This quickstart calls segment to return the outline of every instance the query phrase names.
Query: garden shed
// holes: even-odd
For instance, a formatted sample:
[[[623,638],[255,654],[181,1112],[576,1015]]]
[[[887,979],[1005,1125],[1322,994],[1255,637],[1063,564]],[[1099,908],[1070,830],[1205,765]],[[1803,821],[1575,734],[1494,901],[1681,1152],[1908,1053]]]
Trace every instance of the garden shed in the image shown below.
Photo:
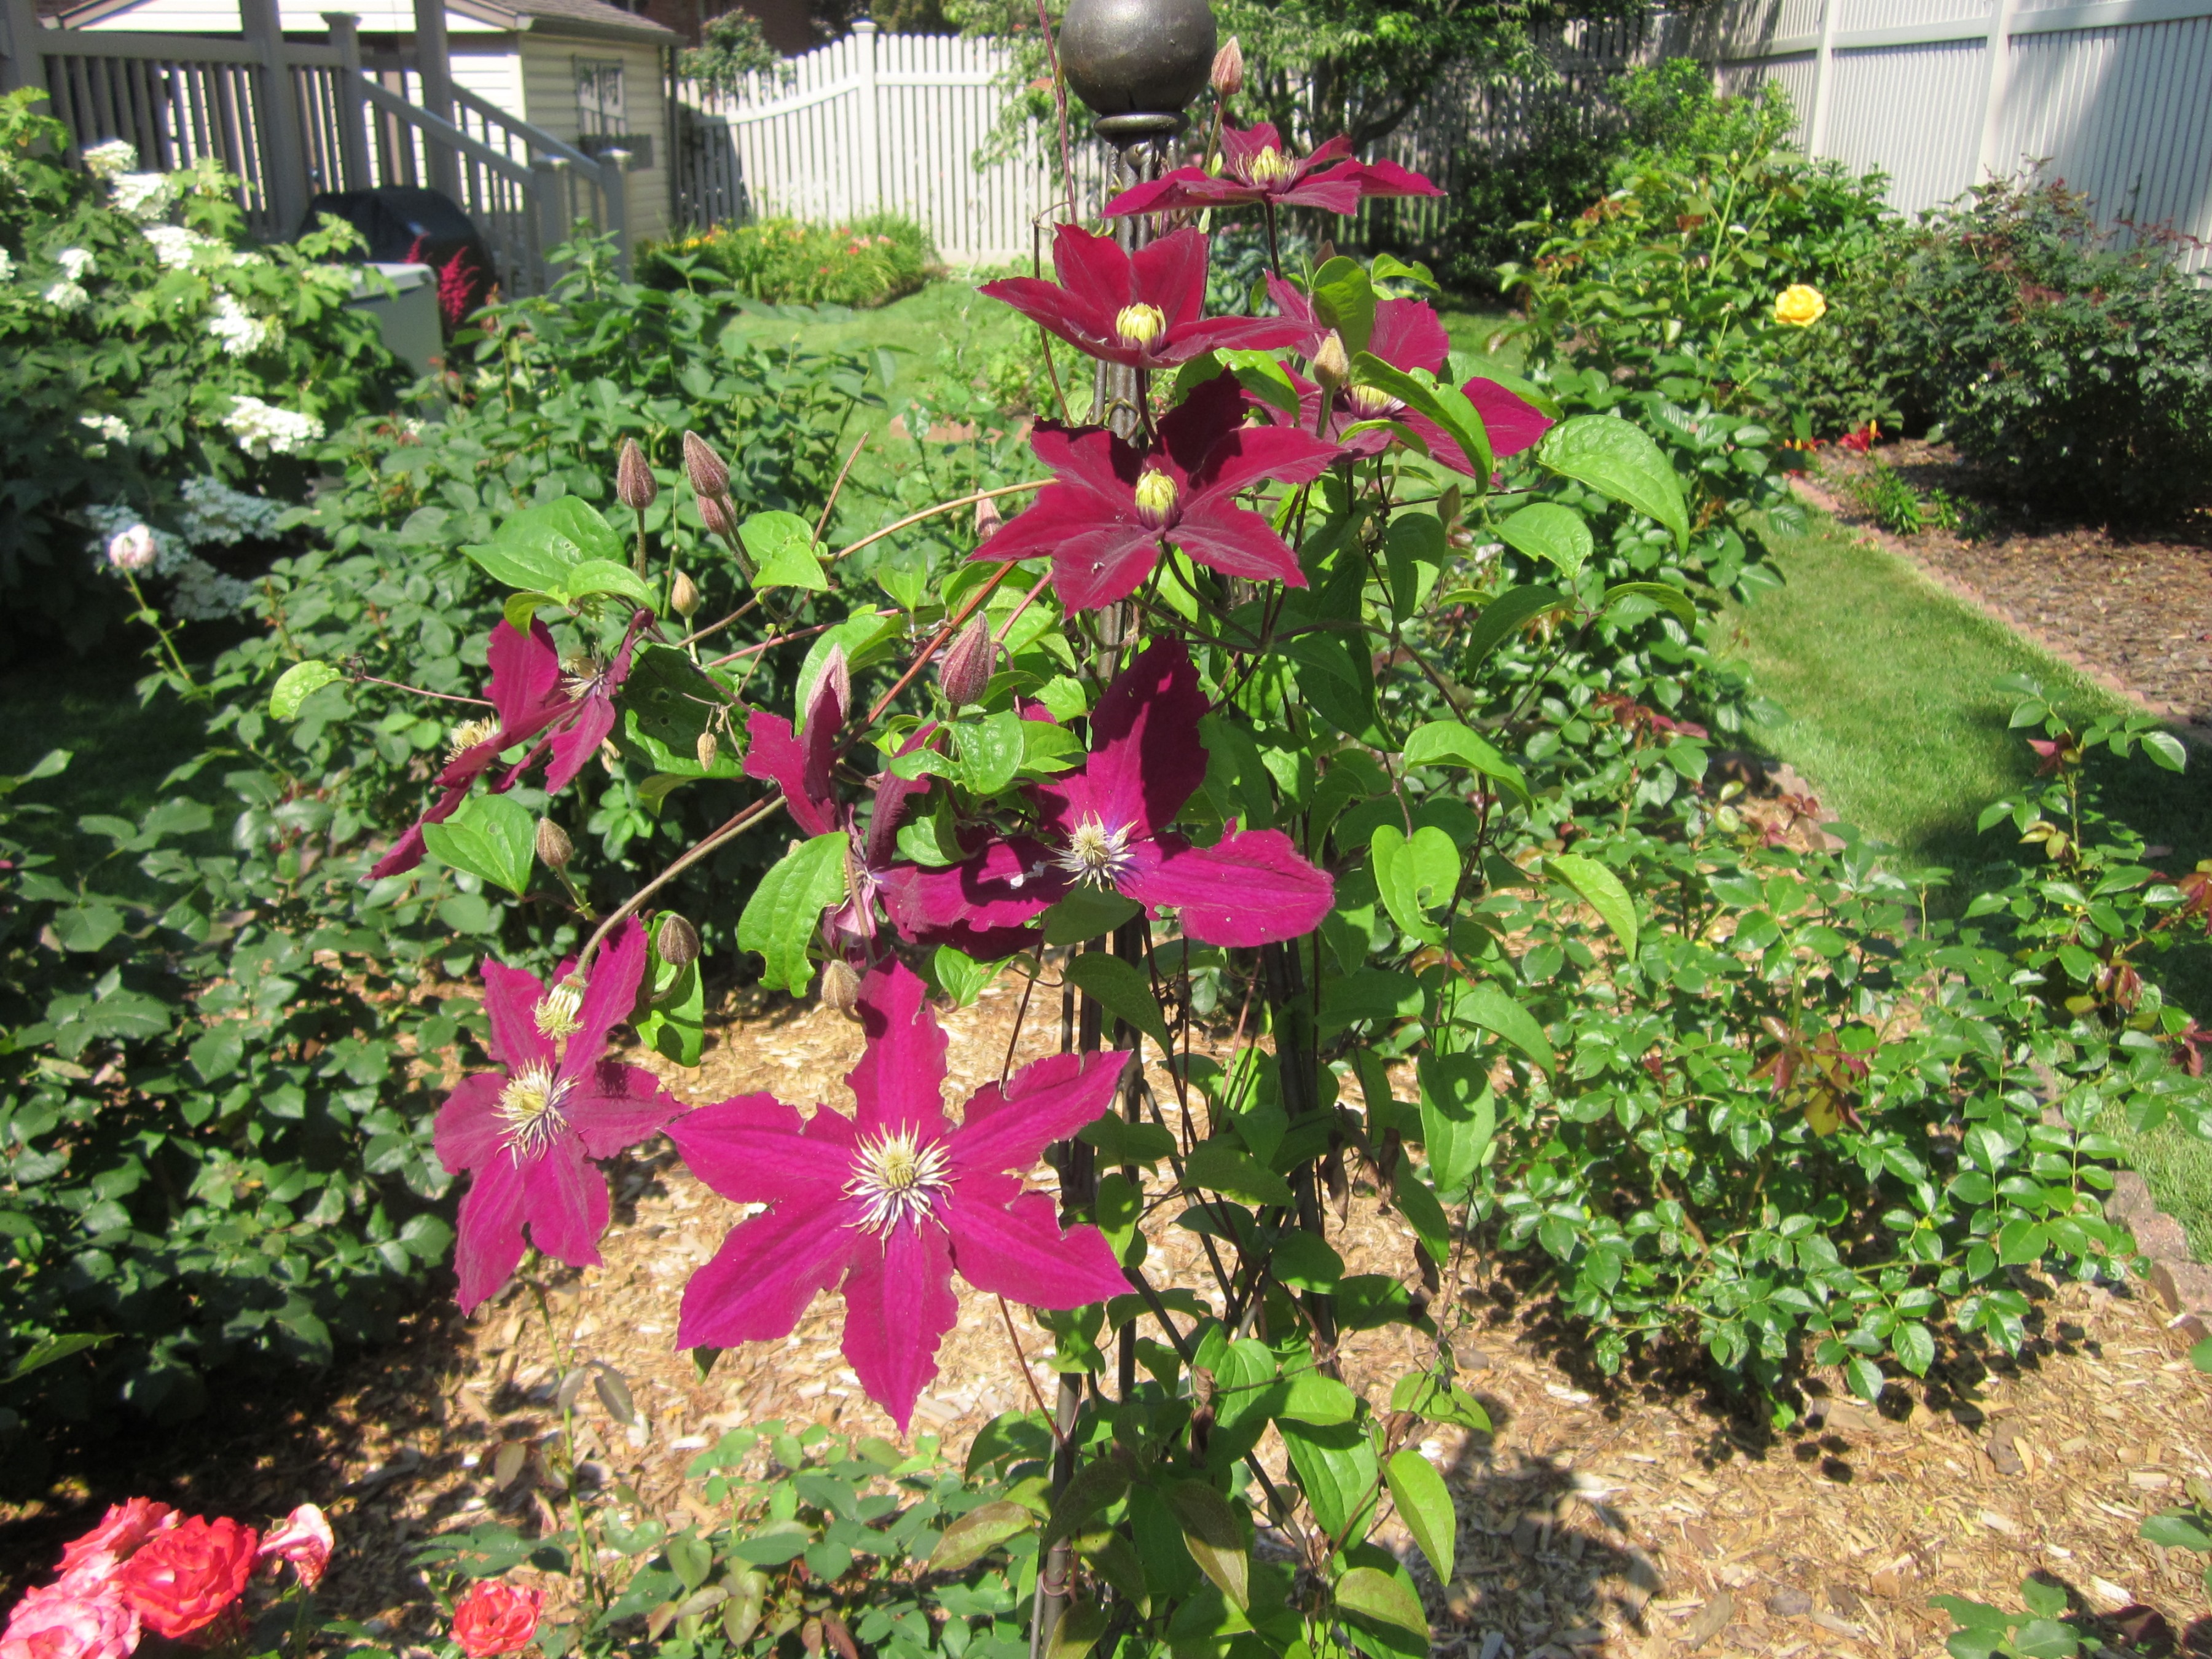
[[[667,55],[683,38],[664,24],[599,0],[447,0],[443,11],[453,88],[592,155],[619,147],[629,155],[625,204],[630,240],[667,234],[670,196],[666,132]],[[92,0],[62,15],[64,27],[85,30],[234,35],[242,31],[238,0]],[[416,11],[410,0],[360,0],[343,8],[358,16],[362,68],[409,102],[422,101],[416,60]],[[329,27],[314,0],[283,0],[278,11],[287,36],[321,37]]]

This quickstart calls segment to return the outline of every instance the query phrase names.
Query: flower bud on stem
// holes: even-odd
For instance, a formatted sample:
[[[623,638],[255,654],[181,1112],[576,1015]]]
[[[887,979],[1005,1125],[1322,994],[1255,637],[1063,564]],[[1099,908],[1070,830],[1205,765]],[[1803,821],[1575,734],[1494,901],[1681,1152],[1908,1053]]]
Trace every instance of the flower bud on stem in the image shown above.
[[[939,659],[938,680],[949,704],[956,710],[964,706],[981,703],[988,691],[995,663],[996,649],[986,617],[980,613],[973,617]]]
[[[701,943],[696,929],[681,914],[669,912],[662,917],[655,931],[654,944],[660,958],[679,972],[696,961],[700,953]]]

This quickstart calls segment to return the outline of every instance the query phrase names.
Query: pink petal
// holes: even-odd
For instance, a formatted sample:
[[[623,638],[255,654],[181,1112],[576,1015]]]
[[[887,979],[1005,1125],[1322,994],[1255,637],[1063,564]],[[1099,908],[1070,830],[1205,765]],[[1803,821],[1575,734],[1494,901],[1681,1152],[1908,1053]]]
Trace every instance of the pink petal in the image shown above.
[[[370,869],[366,879],[373,883],[413,869],[419,866],[427,851],[422,829],[424,824],[441,822],[456,810],[467,793],[466,789],[450,792],[409,830]]]
[[[612,1028],[631,1017],[647,963],[647,945],[642,925],[632,915],[617,927],[600,951],[590,969],[577,1015],[578,1029],[568,1036],[563,1049],[562,1075],[579,1076],[599,1061]]]
[[[1389,417],[1417,434],[1427,448],[1431,460],[1470,476],[1477,476],[1474,462],[1470,461],[1456,440],[1426,416],[1409,409],[1401,409]],[[1360,435],[1366,438],[1384,437],[1387,447],[1388,435],[1379,432]]]
[[[835,1208],[807,1204],[781,1205],[731,1230],[714,1257],[693,1274],[683,1292],[677,1346],[732,1348],[746,1342],[781,1340],[791,1332],[816,1294],[836,1285],[858,1244],[870,1241],[848,1223],[855,1208],[842,1200]]]
[[[911,780],[899,778],[887,769],[878,773],[872,781],[874,799],[864,845],[864,858],[871,869],[879,870],[896,858],[896,834],[904,818],[906,807],[912,797],[927,793],[932,784],[927,775]],[[902,756],[927,747],[941,746],[935,721],[926,724],[909,735],[897,752]]]
[[[919,944],[951,944],[980,960],[995,960],[1021,949],[1033,939],[1035,919],[1067,890],[1066,878],[1049,867],[1032,874],[1033,866],[1045,858],[1045,849],[1035,842],[995,840],[963,864],[939,871],[898,864],[881,872],[880,890],[892,921],[904,937]]]
[[[1074,224],[1062,224],[1056,229],[1054,250],[1054,270],[1073,308],[1090,314],[1102,332],[1109,330],[1118,312],[1139,296],[1139,286],[1128,254],[1112,234],[1093,234]]]
[[[1018,1182],[1004,1176],[997,1182],[965,1182],[942,1212],[953,1261],[963,1277],[977,1288],[1030,1306],[1054,1310],[1073,1309],[1126,1292],[1130,1286],[1103,1235],[1095,1226],[1078,1225],[1062,1233],[1052,1200],[1039,1193],[1019,1194]]]
[[[555,694],[560,680],[559,652],[545,623],[534,618],[526,635],[503,621],[494,627],[488,645],[489,693],[502,727],[518,727]]]
[[[1297,177],[1302,180],[1317,169],[1328,169],[1331,174],[1336,170],[1331,164],[1351,156],[1352,147],[1348,135],[1340,133],[1321,144],[1297,163]]]
[[[465,1077],[441,1108],[434,1124],[434,1146],[444,1168],[452,1175],[483,1165],[500,1152],[504,1143],[505,1127],[497,1112],[499,1097],[507,1080],[502,1073],[480,1073]]]
[[[1321,476],[1339,456],[1338,447],[1309,433],[1282,427],[1238,426],[1213,443],[1194,473],[1192,495],[1183,508],[1187,515],[1215,501],[1226,502],[1241,491],[1266,482],[1302,483]]]
[[[599,1263],[598,1241],[608,1224],[611,1202],[605,1177],[586,1159],[580,1137],[565,1133],[555,1139],[541,1157],[523,1163],[525,1211],[532,1243],[544,1254],[577,1267]]]
[[[1242,130],[1224,125],[1219,137],[1227,169],[1242,177],[1249,177],[1250,164],[1263,150],[1273,149],[1281,155],[1284,148],[1277,130],[1272,123],[1262,121]]]
[[[1132,827],[1137,839],[1151,838],[1170,824],[1205,779],[1208,757],[1199,738],[1199,722],[1208,707],[1196,670],[1181,641],[1169,635],[1150,647],[1112,680],[1091,716],[1091,752],[1082,771],[1035,791],[1048,821],[1066,834],[1085,818],[1095,817],[1109,830]]]
[[[1479,378],[1468,380],[1462,389],[1481,416],[1494,458],[1501,459],[1516,454],[1535,444],[1554,422],[1522,398],[1494,382]]]
[[[1216,349],[1268,350],[1297,346],[1311,336],[1306,325],[1289,318],[1246,318],[1231,316],[1195,322],[1177,332],[1179,357],[1187,358]]]
[[[796,738],[790,722],[780,715],[756,709],[747,721],[748,747],[744,769],[748,776],[776,783],[783,791],[787,812],[809,837],[829,833],[836,827],[835,805],[829,794],[826,765],[818,781],[811,774],[809,750]]]
[[[1443,370],[1449,352],[1449,339],[1434,308],[1426,303],[1407,299],[1384,300],[1378,305],[1376,323],[1367,349],[1373,355],[1402,371],[1419,368],[1435,373]]]
[[[551,1067],[556,1058],[552,1042],[538,1030],[534,1012],[546,988],[535,975],[487,958],[481,969],[485,988],[483,1001],[489,1024],[489,1048],[495,1058],[512,1073],[534,1064]]]
[[[1265,279],[1268,294],[1281,316],[1299,323],[1306,332],[1294,343],[1302,354],[1310,358],[1329,331],[1321,322],[1308,297],[1294,285],[1270,273]]]
[[[906,1432],[915,1399],[936,1373],[935,1354],[943,1334],[957,1322],[959,1304],[951,1288],[951,1242],[946,1231],[933,1224],[897,1225],[880,1242],[861,1234],[843,1290],[848,1309],[842,1347],[866,1393],[890,1414],[901,1433]]]
[[[552,757],[547,769],[544,785],[549,794],[556,793],[574,780],[611,733],[617,720],[612,701],[603,688],[594,688],[581,697],[574,717],[553,728],[550,738]]]
[[[1179,521],[1175,532],[1176,544],[1188,556],[1219,572],[1260,580],[1279,580],[1293,588],[1309,585],[1291,550],[1262,515],[1243,508],[1214,507]]]
[[[1212,848],[1193,848],[1176,836],[1161,837],[1159,855],[1117,884],[1125,895],[1153,910],[1164,906],[1176,908],[1184,933],[1206,943],[1237,949],[1296,938],[1316,928],[1333,904],[1333,880],[1303,857],[1286,836],[1275,830],[1231,833]]]
[[[905,965],[894,960],[872,969],[862,982],[858,1006],[867,1046],[860,1060],[846,1079],[858,1102],[855,1127],[863,1136],[912,1130],[927,1138],[944,1133],[943,1088],[947,1042],[928,1004],[924,983]]]
[[[1447,193],[1420,173],[1416,173],[1391,161],[1382,160],[1358,165],[1361,194],[1371,198],[1441,197]]]
[[[799,1111],[763,1092],[731,1099],[689,1111],[669,1126],[668,1132],[691,1173],[719,1194],[733,1202],[775,1202],[790,1197],[817,1212],[829,1197],[837,1194],[851,1176],[852,1155],[848,1144],[830,1135],[805,1135]],[[849,1125],[849,1121],[823,1108],[815,1114],[816,1121],[834,1118]]]
[[[587,1156],[601,1159],[655,1135],[684,1109],[679,1103],[661,1091],[659,1081],[650,1071],[609,1060],[586,1068],[578,1075],[577,1091],[564,1104],[565,1115],[582,1140]]]
[[[1137,251],[1130,260],[1137,295],[1162,311],[1171,329],[1194,322],[1202,313],[1206,280],[1208,242],[1205,234],[1191,227],[1159,238]]]
[[[523,1230],[524,1173],[513,1158],[501,1154],[477,1167],[459,1209],[455,1266],[459,1279],[458,1301],[466,1315],[506,1286],[526,1249]]]
[[[1113,313],[1109,311],[1103,320],[1087,312],[1059,285],[1031,277],[1015,277],[984,284],[979,291],[1006,304],[1064,340],[1088,350],[1111,326]]]
[[[1109,1110],[1130,1057],[1129,1050],[1103,1053],[1052,1054],[1015,1072],[1006,1085],[988,1085],[968,1101],[960,1126],[950,1137],[949,1154],[956,1172],[1026,1171],[1035,1165],[1049,1142],[1066,1139]]]
[[[1316,176],[1304,178],[1279,193],[1279,200],[1283,206],[1303,208],[1347,216],[1357,213],[1362,192],[1358,163],[1346,163]]]
[[[1188,186],[1211,185],[1213,181],[1200,167],[1186,167],[1174,169],[1159,179],[1131,187],[1113,198],[1103,210],[1105,217],[1123,216],[1142,212],[1170,210],[1185,204],[1182,194]]]

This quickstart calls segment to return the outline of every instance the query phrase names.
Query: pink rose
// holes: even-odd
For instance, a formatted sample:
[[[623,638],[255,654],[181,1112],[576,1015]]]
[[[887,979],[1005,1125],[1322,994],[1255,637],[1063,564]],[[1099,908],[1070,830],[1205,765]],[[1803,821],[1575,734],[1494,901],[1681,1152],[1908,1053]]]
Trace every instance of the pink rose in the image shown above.
[[[180,1517],[171,1506],[147,1498],[135,1497],[122,1504],[110,1506],[100,1524],[66,1546],[58,1569],[64,1577],[84,1571],[104,1577],[157,1533],[176,1525]]]
[[[70,1574],[58,1583],[29,1591],[15,1607],[0,1638],[0,1659],[125,1659],[137,1647],[142,1632],[139,1615],[107,1581],[88,1573]]]
[[[334,1534],[320,1508],[310,1504],[296,1507],[280,1528],[264,1536],[256,1560],[270,1562],[288,1561],[295,1567],[302,1587],[313,1590],[321,1580],[334,1547]]]
[[[536,1589],[524,1589],[496,1581],[486,1580],[477,1583],[455,1605],[452,1623],[452,1636],[470,1659],[488,1659],[520,1651],[529,1645],[535,1635],[542,1603],[542,1593]]]
[[[119,1569],[115,1582],[130,1602],[156,1632],[169,1638],[184,1637],[216,1621],[243,1594],[252,1568],[258,1540],[255,1531],[226,1517],[210,1521],[198,1516],[162,1531]]]

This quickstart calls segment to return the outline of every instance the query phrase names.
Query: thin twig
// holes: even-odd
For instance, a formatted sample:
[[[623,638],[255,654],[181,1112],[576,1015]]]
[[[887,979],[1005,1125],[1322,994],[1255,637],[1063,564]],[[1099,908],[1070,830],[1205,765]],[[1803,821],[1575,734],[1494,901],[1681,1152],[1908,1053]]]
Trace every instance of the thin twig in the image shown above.
[[[644,902],[682,872],[729,840],[766,818],[784,804],[782,792],[778,788],[763,799],[747,807],[670,864],[663,872],[606,915],[578,956],[575,972],[586,971],[598,949],[615,927],[641,907]]]
[[[897,696],[910,685],[933,656],[1018,566],[1011,562],[1002,565],[998,572],[965,604],[958,614],[944,623],[896,683],[879,698],[866,716],[865,726],[872,726]]]
[[[833,484],[814,531],[813,540],[817,545],[822,542],[840,492],[860,452],[871,435],[865,430],[849,454]]]
[[[774,647],[811,637],[842,623],[832,621],[777,636],[710,660],[707,666],[718,666],[764,652]]]
[[[832,560],[840,559],[905,528],[963,506],[975,504],[999,496],[1040,489],[1054,481],[1044,479],[979,491],[921,511],[878,530],[831,555]]]
[[[349,674],[346,676],[349,683],[378,684],[422,696],[482,707],[494,707],[488,699],[438,692],[365,674]]]
[[[739,620],[761,605],[760,596],[756,595],[727,616],[686,636],[676,643],[680,647],[690,646]]]
[[[1004,1296],[995,1296],[996,1300],[1018,1361],[1018,1365],[1040,1412],[1058,1443],[1064,1443],[1065,1438],[1054,1414],[1047,1406],[1034,1378],[1014,1325]]]

